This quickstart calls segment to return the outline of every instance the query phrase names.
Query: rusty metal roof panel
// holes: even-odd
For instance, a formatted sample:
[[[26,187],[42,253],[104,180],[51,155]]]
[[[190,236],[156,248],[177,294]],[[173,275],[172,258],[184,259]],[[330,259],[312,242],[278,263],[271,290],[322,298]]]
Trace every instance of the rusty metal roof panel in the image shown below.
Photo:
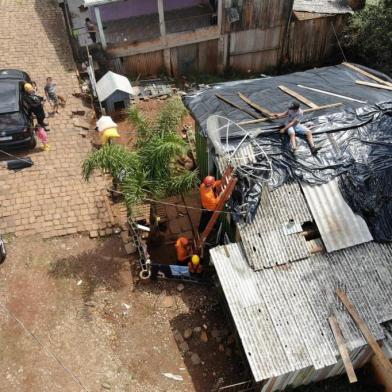
[[[294,0],[293,9],[294,11],[303,12],[315,13],[334,14],[345,14],[353,12],[351,8],[347,5],[347,2],[343,2],[340,0]]]
[[[226,249],[218,247],[211,250],[211,256],[256,382],[314,365],[316,369],[336,364],[337,348],[328,323],[328,317],[332,314],[336,315],[348,348],[353,351],[367,344],[362,335],[349,315],[337,300],[335,293],[337,287],[346,289],[349,297],[376,338],[381,341],[385,336],[380,324],[392,319],[392,305],[388,299],[392,296],[392,267],[390,262],[392,255],[392,245],[370,242],[351,248],[329,253],[313,255],[306,259],[282,266],[254,271],[249,265],[241,244],[229,244]]]
[[[337,250],[346,248],[366,242],[372,241],[373,238],[364,219],[353,212],[344,199],[339,189],[338,179],[334,179],[328,183],[316,186],[312,186],[304,184],[302,186],[306,199],[321,235],[323,241],[328,252],[332,252]]]
[[[275,265],[283,264],[308,257],[309,253],[305,238],[299,233],[302,231],[301,224],[313,219],[298,184],[293,182],[282,186],[272,191],[267,188],[264,189],[260,204],[253,222],[251,223],[239,223],[238,228],[249,262],[255,270],[265,268],[269,268]]]

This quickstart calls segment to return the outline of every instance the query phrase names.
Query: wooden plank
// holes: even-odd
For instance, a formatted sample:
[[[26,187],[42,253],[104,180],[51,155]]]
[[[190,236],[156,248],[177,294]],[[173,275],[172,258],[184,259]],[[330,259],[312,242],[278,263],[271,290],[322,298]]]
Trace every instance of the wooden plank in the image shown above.
[[[336,293],[339,298],[345,306],[348,312],[351,316],[362,333],[369,345],[380,362],[387,371],[392,371],[392,366],[390,362],[384,353],[374,337],[372,333],[362,318],[353,304],[348,297],[347,294],[340,289],[336,289]]]
[[[362,85],[375,88],[388,90],[392,91],[392,86],[383,85],[375,83],[367,82],[359,80],[356,80],[356,84]]]
[[[280,85],[279,88],[280,89],[287,94],[295,98],[299,101],[308,106],[311,108],[316,108],[319,106],[305,97],[298,93],[294,91],[283,85]]]
[[[231,101],[219,94],[215,94],[215,96],[224,102],[237,109],[242,111],[246,113],[252,117],[256,119],[260,119],[260,117],[256,115],[252,112],[247,109],[240,106]]]
[[[365,71],[358,67],[350,63],[344,62],[342,64],[349,68],[350,68],[363,75],[378,82],[379,83],[392,87],[392,83],[384,80],[366,71]]]
[[[349,353],[336,317],[332,316],[328,319],[330,325],[338,347],[347,375],[349,379],[350,383],[354,383],[358,381],[354,370],[353,365],[350,359]]]
[[[333,103],[335,104],[330,104],[322,106],[315,108],[306,109],[302,112],[307,113],[308,113],[320,110],[332,108],[342,105],[342,103]],[[270,118],[264,118],[262,119],[261,119],[245,121],[238,123],[238,125],[247,125],[254,124],[271,120]],[[274,117],[277,118],[282,118],[285,116],[280,116],[278,117]]]
[[[239,97],[250,106],[262,114],[267,117],[273,117],[274,115],[274,113],[273,113],[267,109],[252,101],[241,93],[238,93]]]

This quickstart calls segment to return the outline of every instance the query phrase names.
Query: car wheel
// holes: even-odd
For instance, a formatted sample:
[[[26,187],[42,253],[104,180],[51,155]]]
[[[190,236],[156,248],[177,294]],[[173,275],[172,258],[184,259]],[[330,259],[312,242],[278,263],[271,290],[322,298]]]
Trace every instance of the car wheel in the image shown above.
[[[32,149],[34,149],[35,148],[37,144],[37,140],[34,134],[33,134],[29,144],[29,148]]]

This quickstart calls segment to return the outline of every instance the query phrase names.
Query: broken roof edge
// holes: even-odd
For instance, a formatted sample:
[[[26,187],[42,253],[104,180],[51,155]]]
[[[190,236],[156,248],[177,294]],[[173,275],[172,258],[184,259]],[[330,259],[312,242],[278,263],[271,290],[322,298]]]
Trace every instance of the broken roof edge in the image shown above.
[[[90,6],[105,5],[103,4],[113,3],[121,1],[122,0],[82,0],[84,1],[84,5],[88,7]]]
[[[294,0],[293,11],[313,13],[326,14],[351,14],[354,12],[348,4],[342,4],[342,0]]]

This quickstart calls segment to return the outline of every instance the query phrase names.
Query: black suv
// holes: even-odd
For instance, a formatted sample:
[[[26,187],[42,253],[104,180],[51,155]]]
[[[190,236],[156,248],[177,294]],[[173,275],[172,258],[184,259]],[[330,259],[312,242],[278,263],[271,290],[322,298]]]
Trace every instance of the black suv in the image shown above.
[[[23,101],[23,97],[24,91],[23,86],[25,82],[31,83],[29,75],[25,72],[13,69],[4,69],[0,71],[0,148],[23,147],[34,148],[36,145],[36,140],[33,125],[32,117]]]

